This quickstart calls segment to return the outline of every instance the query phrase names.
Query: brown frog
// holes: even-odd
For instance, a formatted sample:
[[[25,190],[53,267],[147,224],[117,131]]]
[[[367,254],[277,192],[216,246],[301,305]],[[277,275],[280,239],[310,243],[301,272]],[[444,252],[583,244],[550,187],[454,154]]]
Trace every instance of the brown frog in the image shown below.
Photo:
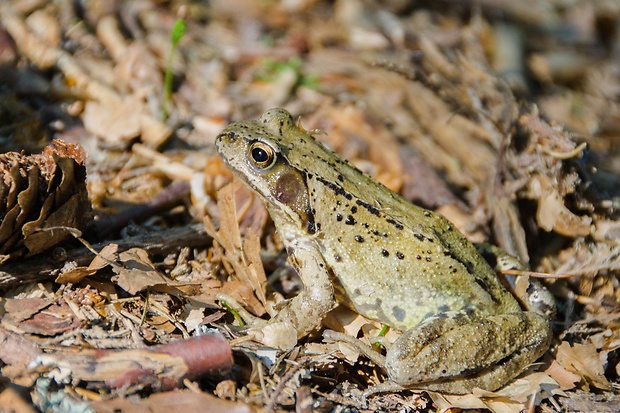
[[[269,323],[282,323],[294,329],[300,338],[317,327],[324,315],[340,303],[371,319],[377,320],[404,332],[388,349],[384,358],[369,350],[364,352],[385,367],[390,381],[379,390],[418,388],[454,393],[468,393],[476,386],[490,391],[501,387],[520,373],[548,349],[552,336],[550,321],[555,309],[552,295],[538,283],[519,277],[516,282],[526,283],[519,301],[503,286],[497,274],[475,247],[449,221],[439,214],[414,205],[376,181],[324,146],[295,123],[291,115],[283,109],[271,109],[255,121],[235,121],[216,138],[217,151],[235,175],[263,200],[287,249],[290,260],[304,283],[304,290],[289,302]]]

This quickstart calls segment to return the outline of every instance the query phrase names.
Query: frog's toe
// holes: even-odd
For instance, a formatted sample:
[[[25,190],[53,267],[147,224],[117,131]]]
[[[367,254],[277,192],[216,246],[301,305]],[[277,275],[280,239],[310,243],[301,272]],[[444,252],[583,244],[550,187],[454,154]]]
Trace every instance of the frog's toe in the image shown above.
[[[371,360],[381,368],[385,368],[385,357],[376,351],[370,346],[357,338],[349,335],[331,330],[324,330],[323,335],[325,341],[338,342],[344,342],[351,346],[356,350]]]
[[[362,396],[364,402],[369,397],[375,394],[381,393],[392,392],[397,392],[401,391],[406,390],[406,388],[392,381],[386,381],[386,382],[370,387],[365,391],[364,391]]]

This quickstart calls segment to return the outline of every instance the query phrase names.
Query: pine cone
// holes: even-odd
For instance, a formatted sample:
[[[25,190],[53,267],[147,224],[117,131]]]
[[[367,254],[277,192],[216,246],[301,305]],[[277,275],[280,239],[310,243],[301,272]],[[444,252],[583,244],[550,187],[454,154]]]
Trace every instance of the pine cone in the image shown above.
[[[68,145],[61,140],[54,140],[41,154],[28,156],[14,152],[0,154],[0,263],[10,259],[22,257],[29,257],[51,248],[71,235],[65,229],[41,230],[48,228],[62,226],[82,229],[91,217],[91,210],[86,187],[85,152],[78,144]]]

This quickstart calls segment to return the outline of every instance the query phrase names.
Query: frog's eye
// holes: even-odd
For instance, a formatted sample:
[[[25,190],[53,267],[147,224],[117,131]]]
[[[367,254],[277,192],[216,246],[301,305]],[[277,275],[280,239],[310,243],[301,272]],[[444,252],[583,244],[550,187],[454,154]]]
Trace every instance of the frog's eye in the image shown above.
[[[274,149],[264,143],[260,142],[256,142],[251,145],[250,150],[250,155],[253,162],[256,166],[262,169],[272,166],[276,159]]]

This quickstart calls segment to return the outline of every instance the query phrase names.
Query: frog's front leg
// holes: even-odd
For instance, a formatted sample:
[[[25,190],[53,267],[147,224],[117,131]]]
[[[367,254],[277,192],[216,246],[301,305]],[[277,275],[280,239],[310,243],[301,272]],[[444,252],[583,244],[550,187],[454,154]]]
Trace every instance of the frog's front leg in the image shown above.
[[[496,315],[485,317],[476,316],[474,311],[464,310],[453,312],[448,312],[427,318],[417,326],[403,334],[389,349],[386,356],[386,370],[391,380],[402,387],[419,388],[458,394],[469,393],[475,387],[491,390],[499,388],[517,375],[546,351],[553,335],[546,319],[539,314],[532,312],[521,312]]]
[[[268,325],[282,323],[296,330],[298,338],[303,337],[319,326],[325,315],[337,305],[334,295],[333,287],[329,272],[329,268],[316,244],[302,241],[294,241],[287,244],[287,252],[289,256],[289,261],[299,275],[305,288],[296,296],[273,318],[269,320]]]

